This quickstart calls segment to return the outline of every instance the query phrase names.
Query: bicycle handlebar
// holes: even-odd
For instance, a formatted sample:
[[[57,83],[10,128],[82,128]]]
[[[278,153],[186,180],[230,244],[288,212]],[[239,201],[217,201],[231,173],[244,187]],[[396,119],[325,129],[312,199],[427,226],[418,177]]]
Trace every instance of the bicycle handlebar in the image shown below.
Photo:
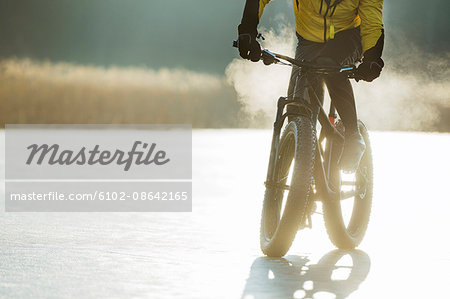
[[[356,65],[349,65],[336,67],[332,66],[320,65],[302,60],[297,60],[293,58],[287,56],[272,52],[267,49],[262,50],[261,58],[265,65],[276,64],[288,65],[290,66],[295,65],[301,68],[309,69],[315,72],[320,73],[343,73],[347,74],[350,78],[354,78],[354,73],[356,69]],[[234,40],[232,44],[233,47],[238,48],[238,41]],[[289,62],[290,63],[286,63],[281,60]]]

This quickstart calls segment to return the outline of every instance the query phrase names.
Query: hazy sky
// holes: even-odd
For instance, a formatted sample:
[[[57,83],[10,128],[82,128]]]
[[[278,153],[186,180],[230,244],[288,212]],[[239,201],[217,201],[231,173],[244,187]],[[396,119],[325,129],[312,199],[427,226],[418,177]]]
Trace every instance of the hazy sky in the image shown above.
[[[169,67],[179,67],[212,73],[221,73],[232,58],[236,56],[236,51],[231,48],[231,40],[236,37],[236,26],[240,22],[244,0],[192,0],[188,1],[140,0],[2,0],[0,4],[0,56],[7,57],[13,56],[101,65],[144,65],[152,68]],[[449,49],[449,0],[387,0],[385,4],[385,22],[387,34],[393,37],[397,35],[405,36],[420,47],[430,52],[441,52]],[[266,9],[262,22],[265,27],[275,26],[280,23],[280,16],[287,22],[293,22],[292,1],[286,0],[274,0]]]

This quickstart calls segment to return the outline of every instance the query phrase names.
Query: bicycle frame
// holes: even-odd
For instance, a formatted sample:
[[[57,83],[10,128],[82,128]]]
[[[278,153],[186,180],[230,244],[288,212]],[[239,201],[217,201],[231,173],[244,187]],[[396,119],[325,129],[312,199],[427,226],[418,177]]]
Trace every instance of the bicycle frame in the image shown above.
[[[273,64],[278,64],[291,66],[295,65],[300,67],[300,73],[297,77],[293,95],[301,94],[302,95],[306,94],[308,98],[297,97],[295,96],[291,99],[284,97],[278,98],[276,117],[274,125],[268,169],[265,184],[267,188],[278,188],[289,190],[289,186],[276,183],[273,177],[280,138],[280,134],[286,117],[307,116],[315,127],[318,120],[321,125],[321,130],[318,141],[316,143],[315,156],[324,159],[316,159],[314,169],[314,175],[316,191],[314,200],[328,199],[337,200],[348,198],[356,194],[356,190],[345,192],[338,192],[334,191],[331,185],[332,152],[333,144],[337,142],[343,142],[344,138],[335,127],[336,111],[334,106],[331,102],[328,117],[314,89],[308,83],[307,73],[312,70],[316,73],[328,74],[329,73],[345,73],[349,75],[349,78],[355,78],[354,73],[356,69],[355,65],[339,67],[327,66],[319,66],[313,63],[302,61],[264,49],[262,52],[261,59],[266,65]],[[288,105],[294,105],[298,108],[296,112],[288,112],[284,113],[284,108]],[[326,137],[327,142],[324,153],[320,145]],[[233,40],[233,47],[238,47],[238,42]],[[299,85],[301,90],[296,91]]]
[[[317,119],[321,125],[321,130],[317,143],[316,141],[314,175],[316,192],[313,200],[319,200],[324,199],[341,200],[341,193],[334,191],[330,183],[332,152],[333,143],[337,141],[343,142],[344,138],[334,126],[334,121],[336,117],[335,107],[331,103],[329,114],[327,115],[316,93],[310,84],[308,84],[308,69],[302,69],[297,78],[293,95],[303,95],[303,97],[295,96],[291,98],[283,97],[278,98],[276,117],[274,125],[268,169],[265,185],[269,188],[276,188],[289,189],[289,186],[277,184],[272,176],[277,163],[278,147],[280,139],[281,129],[287,117],[305,116],[309,118],[315,127]],[[296,112],[283,112],[288,105],[293,105],[297,107]],[[327,144],[323,153],[321,144],[326,137]],[[301,90],[296,90],[299,85]]]

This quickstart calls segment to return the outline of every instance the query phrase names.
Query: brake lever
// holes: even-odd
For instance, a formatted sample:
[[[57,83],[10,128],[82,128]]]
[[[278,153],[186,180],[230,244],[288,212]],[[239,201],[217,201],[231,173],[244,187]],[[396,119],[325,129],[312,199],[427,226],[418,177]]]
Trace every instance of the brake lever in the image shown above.
[[[273,53],[266,49],[265,48],[262,52],[261,57],[262,60],[265,65],[275,64],[279,62],[280,62]]]
[[[288,66],[292,66],[292,64],[283,62],[283,61],[278,58],[277,57],[276,55],[267,49],[264,49],[262,52],[262,59],[265,65],[276,64],[284,65]]]

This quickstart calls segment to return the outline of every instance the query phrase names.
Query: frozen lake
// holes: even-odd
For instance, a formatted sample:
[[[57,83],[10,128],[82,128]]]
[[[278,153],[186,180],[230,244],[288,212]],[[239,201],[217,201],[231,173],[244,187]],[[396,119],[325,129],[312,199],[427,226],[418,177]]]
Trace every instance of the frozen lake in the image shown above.
[[[285,259],[264,258],[259,248],[259,224],[271,132],[264,130],[196,130],[193,135],[193,213],[4,213],[3,182],[1,186],[0,251],[0,298],[141,298],[441,298],[448,297],[450,293],[450,216],[450,194],[447,188],[450,181],[450,134],[402,133],[371,132],[372,145],[374,153],[375,181],[372,217],[365,239],[357,250],[350,252],[337,251],[327,238],[321,214],[313,217],[313,229],[300,232]],[[1,158],[0,167],[4,170],[4,158]]]

